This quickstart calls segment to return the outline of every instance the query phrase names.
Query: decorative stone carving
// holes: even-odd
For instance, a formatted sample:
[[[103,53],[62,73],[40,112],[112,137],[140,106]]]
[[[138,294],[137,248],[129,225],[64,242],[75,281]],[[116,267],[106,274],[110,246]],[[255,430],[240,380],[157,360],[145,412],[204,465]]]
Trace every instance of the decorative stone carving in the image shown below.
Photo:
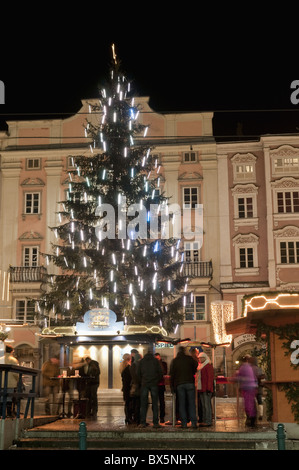
[[[284,177],[270,183],[272,188],[278,190],[276,189],[295,188],[299,188],[299,179],[296,179],[292,177]]]
[[[252,233],[248,233],[250,234],[240,234],[236,235],[233,239],[233,243],[234,247],[235,245],[254,244],[258,244],[259,242],[259,237],[256,235]]]
[[[21,186],[45,186],[45,183],[39,178],[26,178],[21,184]]]
[[[255,163],[257,159],[258,158],[251,153],[242,154],[238,153],[239,154],[235,154],[231,159],[232,163]]]
[[[273,231],[274,237],[275,238],[295,238],[299,237],[299,227],[295,226],[287,226],[280,229]]]
[[[232,188],[232,193],[233,195],[238,194],[257,194],[258,192],[258,187],[255,185],[251,183],[249,184],[238,184]]]
[[[37,241],[35,240],[42,240],[43,238],[43,237],[40,233],[31,231],[30,232],[28,231],[29,232],[24,232],[19,238],[19,240],[25,241],[24,240],[28,241],[31,240]]]

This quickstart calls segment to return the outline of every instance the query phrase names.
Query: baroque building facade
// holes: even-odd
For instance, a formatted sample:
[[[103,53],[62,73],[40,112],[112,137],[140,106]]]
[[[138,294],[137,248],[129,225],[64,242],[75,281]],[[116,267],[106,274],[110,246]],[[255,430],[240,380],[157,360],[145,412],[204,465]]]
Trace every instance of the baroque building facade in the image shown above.
[[[234,319],[242,315],[242,298],[247,294],[274,291],[299,291],[299,137],[292,135],[262,136],[254,141],[216,142],[213,136],[213,113],[158,114],[149,107],[148,98],[139,98],[141,107],[140,122],[150,126],[147,138],[151,144],[160,166],[160,188],[170,199],[170,204],[177,204],[181,209],[199,204],[203,205],[203,232],[202,245],[190,239],[184,242],[185,259],[184,270],[193,277],[188,288],[193,292],[193,301],[185,306],[185,320],[176,335],[181,338],[189,338],[194,342],[214,342],[210,303],[217,300],[231,301],[234,306]],[[88,102],[83,99],[81,109],[70,118],[28,121],[9,121],[7,131],[0,132],[0,185],[1,190],[0,211],[0,325],[12,328],[9,334],[21,363],[40,367],[40,329],[36,322],[36,305],[31,299],[41,296],[41,283],[47,267],[41,253],[50,252],[54,235],[49,228],[58,224],[56,211],[58,202],[65,199],[68,183],[67,170],[73,166],[72,157],[89,151],[84,132],[84,124],[88,110]],[[235,360],[241,351],[239,345],[245,343],[234,338],[224,360],[222,348],[217,352],[219,371],[231,374]],[[174,353],[165,349],[164,354],[170,359]]]

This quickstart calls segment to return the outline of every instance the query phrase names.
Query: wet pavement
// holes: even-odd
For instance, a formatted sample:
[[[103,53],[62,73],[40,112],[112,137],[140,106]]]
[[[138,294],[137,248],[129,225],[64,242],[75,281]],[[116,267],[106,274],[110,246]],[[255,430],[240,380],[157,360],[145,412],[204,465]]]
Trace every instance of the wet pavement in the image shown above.
[[[92,431],[128,431],[132,432],[137,431],[144,431],[136,426],[125,424],[124,410],[124,406],[119,399],[114,403],[111,404],[107,403],[107,395],[101,404],[101,396],[99,400],[97,417],[80,419],[68,418],[60,418],[50,423],[45,424],[41,427],[50,431],[58,431],[63,429],[65,431],[77,430],[81,420],[86,423],[87,430]],[[252,432],[253,429],[245,425],[245,415],[242,400],[238,404],[236,398],[216,398],[216,419],[213,420],[213,425],[209,427],[198,427],[199,431],[209,432],[213,433],[218,432],[230,432],[234,433],[243,432]],[[151,430],[159,432],[183,430],[178,424],[172,426],[172,401],[171,396],[166,396],[166,410],[165,423],[161,423],[161,428],[157,429],[153,429],[151,404],[149,406],[147,416],[147,420],[148,426],[144,429],[147,431]],[[260,421],[258,420],[254,432],[262,432],[273,431],[271,424],[266,421],[265,417]],[[188,426],[192,426],[190,422]]]

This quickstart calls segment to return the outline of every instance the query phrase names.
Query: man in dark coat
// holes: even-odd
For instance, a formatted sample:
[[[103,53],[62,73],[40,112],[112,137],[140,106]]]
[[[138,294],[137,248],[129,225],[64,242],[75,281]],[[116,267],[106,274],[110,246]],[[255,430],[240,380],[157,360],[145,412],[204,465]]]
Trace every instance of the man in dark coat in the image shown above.
[[[179,411],[183,429],[187,427],[187,415],[186,404],[188,404],[188,416],[190,417],[193,429],[197,427],[196,407],[195,398],[195,376],[198,364],[191,356],[186,354],[184,347],[180,347],[177,356],[172,361],[170,367],[170,381],[172,393],[176,393],[179,404]]]
[[[152,401],[153,420],[153,424],[155,428],[161,427],[159,423],[158,391],[158,383],[162,380],[163,374],[161,367],[158,361],[152,353],[152,349],[150,347],[147,354],[145,354],[144,358],[140,360],[139,366],[137,372],[141,387],[140,396],[140,427],[146,427],[146,417],[148,406],[148,393],[150,393]]]
[[[100,382],[100,369],[99,364],[96,360],[92,360],[90,357],[86,357],[86,363],[88,364],[87,375],[89,378],[86,382],[86,398],[88,398],[88,410],[87,415],[96,417],[98,409],[97,392]]]

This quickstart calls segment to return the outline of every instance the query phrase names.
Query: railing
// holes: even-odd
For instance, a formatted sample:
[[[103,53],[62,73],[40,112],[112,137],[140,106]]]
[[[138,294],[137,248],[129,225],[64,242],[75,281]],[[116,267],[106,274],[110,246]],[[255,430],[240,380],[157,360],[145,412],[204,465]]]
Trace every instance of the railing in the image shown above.
[[[34,416],[34,402],[36,395],[35,387],[36,385],[36,378],[40,370],[9,364],[0,364],[0,404],[2,405],[1,418],[5,419],[7,415],[7,406],[9,402],[12,406],[16,406],[16,418],[20,418],[21,399],[27,398],[27,402],[24,414],[24,418],[28,418],[27,417],[31,403],[31,420]],[[16,388],[8,388],[8,373],[13,373],[19,375],[18,383]],[[32,380],[31,389],[28,393],[23,392],[23,376],[31,376]],[[4,374],[4,380],[2,379]]]
[[[184,274],[187,276],[206,278],[211,278],[212,276],[213,270],[212,265],[212,261],[205,262],[199,261],[201,262],[185,262],[184,265]]]
[[[9,269],[10,277],[10,281],[13,282],[41,282],[43,281],[45,277],[47,272],[46,268],[42,266],[34,267],[27,267],[23,266],[19,267],[12,267],[12,265]]]

